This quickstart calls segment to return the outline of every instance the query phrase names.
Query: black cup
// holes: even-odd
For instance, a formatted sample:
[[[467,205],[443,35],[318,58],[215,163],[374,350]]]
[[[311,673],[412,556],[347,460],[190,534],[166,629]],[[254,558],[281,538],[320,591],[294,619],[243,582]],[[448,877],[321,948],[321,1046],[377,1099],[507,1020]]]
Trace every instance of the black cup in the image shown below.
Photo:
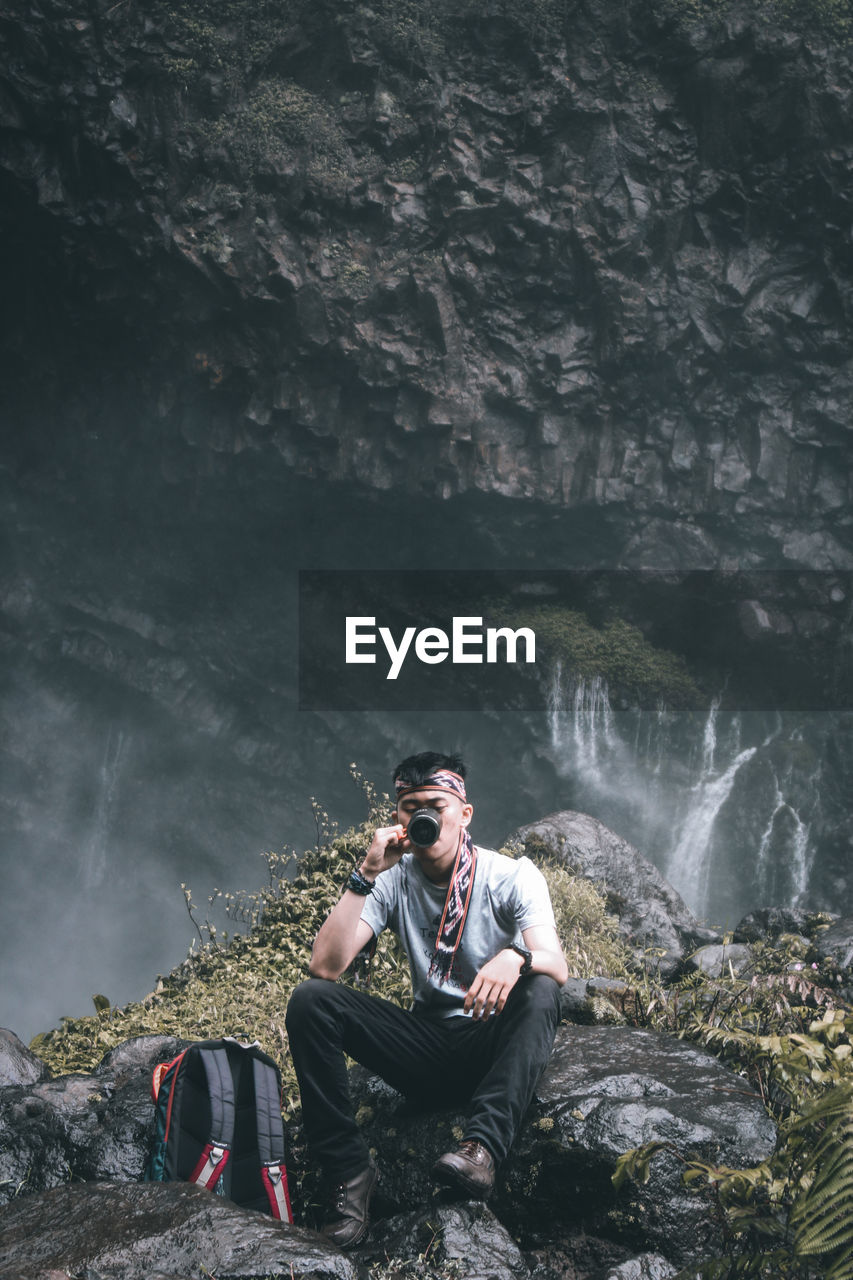
[[[410,842],[419,847],[426,848],[432,845],[437,841],[441,827],[441,820],[431,809],[422,809],[414,812],[409,820],[406,833]]]

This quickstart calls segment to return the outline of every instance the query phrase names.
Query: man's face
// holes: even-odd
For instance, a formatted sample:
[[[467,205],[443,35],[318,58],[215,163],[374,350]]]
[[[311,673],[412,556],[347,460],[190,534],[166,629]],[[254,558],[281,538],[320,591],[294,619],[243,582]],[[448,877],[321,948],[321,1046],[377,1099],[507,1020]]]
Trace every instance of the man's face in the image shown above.
[[[459,843],[460,831],[469,825],[473,812],[473,806],[451,792],[426,787],[406,794],[397,804],[396,817],[403,826],[407,826],[412,815],[419,809],[430,809],[440,821],[441,826],[438,838],[434,844],[426,848],[416,846],[405,840],[404,847],[412,852],[428,875],[431,870],[450,876]]]

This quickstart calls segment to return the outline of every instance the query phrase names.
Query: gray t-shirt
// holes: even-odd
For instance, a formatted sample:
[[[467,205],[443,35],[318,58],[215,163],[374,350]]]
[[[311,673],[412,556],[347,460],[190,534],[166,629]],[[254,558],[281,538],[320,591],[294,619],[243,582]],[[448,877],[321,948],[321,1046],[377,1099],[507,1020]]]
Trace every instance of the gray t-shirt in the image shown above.
[[[434,1017],[446,1017],[460,1014],[467,989],[484,963],[513,942],[522,942],[522,931],[530,927],[555,924],[547,884],[540,870],[526,857],[515,860],[491,850],[477,847],[478,855],[468,914],[449,978],[444,984],[428,974],[448,888],[436,886],[425,876],[414,856],[407,852],[395,866],[377,876],[373,893],[366,898],[361,915],[377,936],[388,926],[399,936],[408,956],[411,970],[415,1012]]]

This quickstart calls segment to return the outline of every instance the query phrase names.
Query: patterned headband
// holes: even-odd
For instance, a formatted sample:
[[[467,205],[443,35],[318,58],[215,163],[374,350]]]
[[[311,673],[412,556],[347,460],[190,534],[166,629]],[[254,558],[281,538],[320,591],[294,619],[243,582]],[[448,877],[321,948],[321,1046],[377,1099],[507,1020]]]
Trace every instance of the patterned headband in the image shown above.
[[[396,778],[394,784],[397,799],[410,792],[428,789],[433,789],[451,792],[460,797],[463,801],[467,800],[464,779],[458,774],[449,770],[439,770],[419,784],[412,784],[404,778]]]

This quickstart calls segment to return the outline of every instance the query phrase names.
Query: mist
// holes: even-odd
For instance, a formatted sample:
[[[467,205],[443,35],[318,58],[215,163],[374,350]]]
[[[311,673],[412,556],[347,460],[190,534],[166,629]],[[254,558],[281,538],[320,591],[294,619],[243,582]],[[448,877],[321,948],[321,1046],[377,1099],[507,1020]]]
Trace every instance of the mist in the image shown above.
[[[818,883],[813,873],[817,848],[831,844],[847,799],[831,800],[839,749],[851,732],[842,713],[742,713],[711,704],[695,713],[613,710],[606,686],[551,674],[541,710],[308,712],[298,709],[297,572],[300,567],[431,564],[457,538],[454,567],[525,563],[524,543],[498,557],[486,537],[462,539],[458,508],[425,549],[434,507],[404,498],[371,505],[328,487],[302,485],[281,521],[228,488],[191,513],[176,515],[165,489],[151,491],[153,512],[111,537],[114,502],[56,502],[36,501],[29,486],[19,506],[4,579],[6,615],[15,617],[0,700],[3,742],[0,943],[4,973],[0,1021],[26,1039],[68,1017],[90,1013],[95,992],[117,1005],[144,996],[185,955],[195,935],[180,886],[187,883],[203,912],[213,889],[253,891],[265,881],[264,852],[308,848],[316,839],[311,796],[344,827],[365,818],[365,801],[349,772],[352,762],[383,791],[399,758],[421,749],[461,750],[468,761],[476,840],[498,847],[515,828],[561,808],[577,808],[601,819],[657,864],[702,919],[728,928],[748,909],[773,904],[829,905],[843,887],[831,847]],[[337,511],[325,534],[318,533],[317,510]],[[340,530],[357,526],[360,540],[341,547]]]

